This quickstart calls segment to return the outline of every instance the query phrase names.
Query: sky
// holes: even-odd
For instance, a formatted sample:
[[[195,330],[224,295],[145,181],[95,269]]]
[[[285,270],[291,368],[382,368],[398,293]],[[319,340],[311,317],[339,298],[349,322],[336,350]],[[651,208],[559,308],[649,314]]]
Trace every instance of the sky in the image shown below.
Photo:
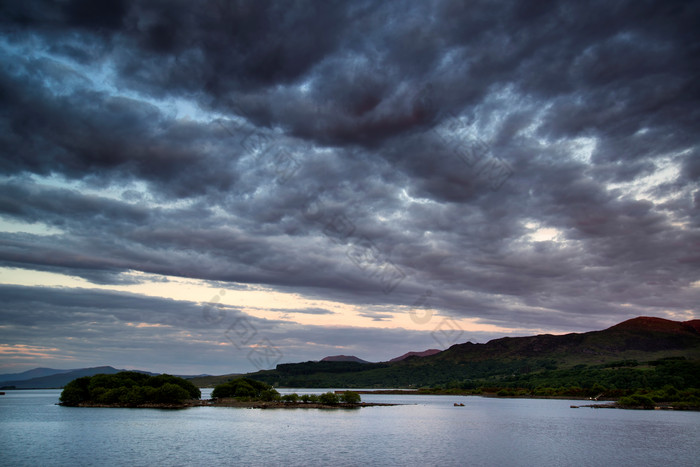
[[[20,372],[35,367],[74,368],[105,365],[179,374],[221,374],[251,371],[341,354],[382,362],[408,352],[504,337],[599,330],[640,315],[685,321],[700,316],[700,2],[652,1],[342,1],[28,1],[0,3],[0,373]]]

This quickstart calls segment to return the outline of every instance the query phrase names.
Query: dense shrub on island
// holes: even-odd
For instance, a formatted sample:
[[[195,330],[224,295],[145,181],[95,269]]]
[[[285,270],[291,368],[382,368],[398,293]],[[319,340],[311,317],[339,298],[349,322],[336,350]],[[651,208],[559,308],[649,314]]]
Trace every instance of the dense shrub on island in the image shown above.
[[[265,383],[247,378],[241,377],[216,386],[210,395],[214,399],[232,398],[242,401],[260,400],[258,401],[275,401],[280,400],[280,394],[271,386]]]
[[[654,408],[654,400],[646,395],[640,394],[634,394],[632,395],[623,397],[619,399],[618,404],[623,407],[632,408],[637,407],[641,408],[650,409]]]
[[[141,405],[158,404],[168,405],[181,404],[190,399],[198,399],[202,396],[200,390],[189,381],[175,376],[164,374],[153,376],[137,372],[121,372],[114,374],[101,374],[79,378],[67,384],[60,395],[60,404],[67,406],[90,405],[116,405],[134,407]]]
[[[344,391],[340,396],[340,401],[345,403],[348,404],[357,404],[361,402],[361,397],[359,393],[352,391]]]
[[[306,403],[304,404],[311,403],[318,403],[318,395],[313,395],[305,394],[300,397],[301,402]]]
[[[295,393],[290,394],[282,395],[281,400],[286,403],[297,403],[299,400],[299,395]]]
[[[335,405],[339,403],[339,399],[337,395],[335,393],[331,392],[327,392],[318,396],[319,403],[326,405]]]
[[[361,397],[359,393],[351,391],[344,391],[344,393],[338,394],[332,392],[328,392],[317,396],[317,401],[322,404],[327,405],[336,405],[340,403],[349,404],[359,404],[361,401]]]
[[[243,401],[281,402],[287,404],[296,404],[300,403],[307,404],[313,403],[327,405],[337,405],[341,403],[350,404],[357,404],[361,402],[361,398],[358,393],[351,391],[345,391],[339,395],[332,392],[316,395],[305,394],[301,396],[295,393],[282,395],[269,384],[244,377],[241,377],[216,386],[211,395],[213,399],[234,399]]]

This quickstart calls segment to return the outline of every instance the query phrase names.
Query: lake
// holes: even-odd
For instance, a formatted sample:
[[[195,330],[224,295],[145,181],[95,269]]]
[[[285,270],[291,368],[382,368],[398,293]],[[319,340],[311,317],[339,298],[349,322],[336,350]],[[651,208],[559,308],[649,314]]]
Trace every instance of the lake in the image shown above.
[[[507,465],[637,466],[656,465],[700,465],[700,412],[636,411],[568,407],[581,401],[482,398],[461,396],[363,395],[363,401],[407,404],[402,406],[353,409],[250,409],[215,407],[198,407],[179,410],[139,409],[72,408],[56,406],[60,390],[35,390],[31,391],[7,391],[0,399],[0,465],[129,465],[142,466],[165,465],[448,465],[500,466]],[[319,393],[323,390],[302,390],[297,393]],[[463,402],[465,407],[453,407],[454,402]],[[203,390],[203,398],[211,391]]]

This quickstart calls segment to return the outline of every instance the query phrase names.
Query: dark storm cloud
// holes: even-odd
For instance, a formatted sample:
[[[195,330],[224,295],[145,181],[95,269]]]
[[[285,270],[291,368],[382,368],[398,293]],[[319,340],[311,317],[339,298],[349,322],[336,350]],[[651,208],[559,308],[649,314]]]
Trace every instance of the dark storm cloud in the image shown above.
[[[208,153],[194,149],[217,137],[207,133],[221,131],[216,128],[199,128],[186,122],[174,123],[163,117],[155,106],[127,98],[110,96],[94,91],[76,91],[69,96],[55,94],[54,84],[45,85],[55,78],[57,87],[64,76],[56,76],[56,70],[34,60],[27,60],[25,64],[35,76],[25,77],[19,70],[16,76],[0,75],[0,91],[5,97],[5,105],[2,111],[3,121],[7,128],[2,137],[4,150],[1,170],[6,174],[32,173],[42,175],[59,174],[68,178],[81,179],[100,184],[107,178],[117,182],[135,178],[145,180],[160,188],[171,196],[190,196],[202,194],[211,189],[224,190],[230,188],[237,178],[234,172],[223,172],[222,168],[227,162],[219,159],[219,153]],[[227,157],[235,157],[236,153],[228,153]]]
[[[259,284],[312,298],[368,306],[367,316],[381,320],[391,315],[372,306],[409,307],[429,288],[431,304],[446,314],[518,329],[590,330],[644,313],[670,317],[698,315],[700,138],[699,37],[700,5],[696,2],[402,2],[112,2],[98,9],[93,2],[27,2],[3,4],[0,85],[0,212],[4,219],[52,227],[51,234],[0,233],[0,265],[76,274],[98,283],[120,282],[128,270],[242,284]],[[537,229],[554,229],[555,239],[540,238]]]

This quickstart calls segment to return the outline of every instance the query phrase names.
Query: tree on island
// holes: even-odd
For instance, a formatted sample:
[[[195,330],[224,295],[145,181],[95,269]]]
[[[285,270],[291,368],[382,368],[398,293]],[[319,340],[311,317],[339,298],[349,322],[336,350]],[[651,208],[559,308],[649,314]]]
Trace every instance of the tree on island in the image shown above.
[[[359,393],[352,391],[344,391],[340,396],[340,401],[349,404],[359,404],[361,401],[361,397]]]
[[[299,400],[299,395],[295,393],[290,394],[282,395],[281,400],[286,403],[297,403]]]
[[[322,394],[318,397],[319,401],[319,403],[326,405],[335,405],[339,403],[340,402],[338,397],[335,393],[331,392],[327,392],[323,394]]]
[[[342,402],[348,404],[357,404],[362,400],[358,393],[350,391],[346,391],[339,396],[333,392],[329,392],[319,395],[313,395],[305,394],[300,396],[296,393],[281,395],[269,384],[244,377],[241,377],[216,386],[211,395],[213,399],[223,399],[228,398],[240,401],[254,401],[273,402],[280,401],[286,404],[296,404],[300,402],[305,404],[312,403],[317,403],[325,405],[337,405]]]
[[[314,395],[305,394],[300,397],[301,401],[306,404],[307,403],[317,403],[318,401],[318,396]]]
[[[154,376],[136,372],[121,372],[114,374],[100,374],[89,377],[82,377],[72,381],[66,385],[59,399],[61,404],[67,406],[89,405],[93,404],[102,405],[118,405],[132,407],[147,404],[181,404],[190,399],[198,399],[202,396],[200,390],[189,381],[175,376],[165,374]]]
[[[275,401],[280,399],[280,394],[271,386],[265,383],[242,377],[216,386],[211,395],[213,399],[232,398],[243,401],[253,400],[270,401]]]
[[[633,395],[620,398],[618,404],[623,407],[639,407],[647,409],[653,409],[655,404],[653,399],[649,396],[635,393]]]
[[[318,398],[319,403],[326,405],[336,405],[340,403],[351,404],[357,404],[361,402],[361,397],[359,393],[351,391],[345,391],[339,395],[333,392],[329,392],[319,395]]]

